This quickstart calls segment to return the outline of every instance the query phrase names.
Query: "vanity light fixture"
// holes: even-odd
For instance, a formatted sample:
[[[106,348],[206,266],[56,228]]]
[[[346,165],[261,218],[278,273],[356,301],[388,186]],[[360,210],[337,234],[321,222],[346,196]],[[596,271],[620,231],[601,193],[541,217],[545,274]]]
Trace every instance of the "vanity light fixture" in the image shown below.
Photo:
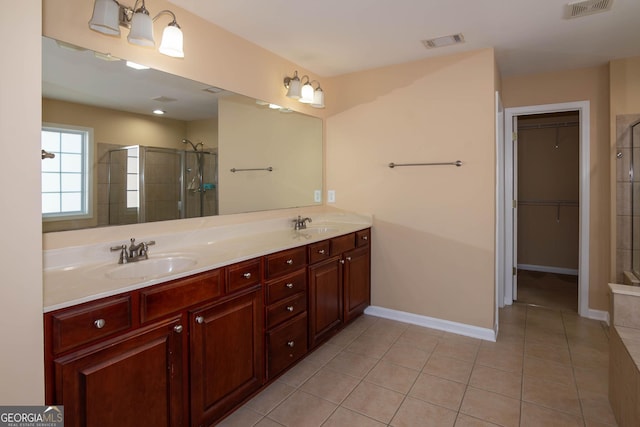
[[[173,19],[164,30],[159,48],[159,52],[168,56],[179,58],[184,58],[183,43],[183,34],[180,27],[177,23],[175,14],[169,10],[162,10],[152,19],[145,5],[145,0],[137,0],[132,8],[121,4],[114,0],[94,0],[94,8],[92,17],[88,26],[93,30],[107,35],[120,36],[120,26],[130,29],[127,39],[130,43],[142,46],[155,47],[152,24],[162,15],[170,15]]]
[[[324,93],[319,82],[315,80],[311,81],[307,75],[302,76],[300,79],[296,70],[293,77],[284,77],[284,85],[287,90],[286,96],[290,98],[295,99],[302,103],[309,104],[315,108],[324,108]],[[312,85],[315,83],[317,84],[317,89]]]

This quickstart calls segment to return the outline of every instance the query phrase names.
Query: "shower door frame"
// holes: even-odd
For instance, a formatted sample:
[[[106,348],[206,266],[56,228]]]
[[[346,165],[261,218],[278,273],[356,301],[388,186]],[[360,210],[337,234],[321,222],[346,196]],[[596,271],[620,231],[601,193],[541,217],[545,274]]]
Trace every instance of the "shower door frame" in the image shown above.
[[[580,316],[602,320],[606,320],[607,313],[589,309],[589,253],[590,235],[589,231],[590,213],[590,101],[578,101],[574,102],[506,108],[504,122],[505,126],[504,161],[500,166],[499,176],[504,176],[504,193],[499,196],[503,199],[501,204],[504,208],[504,242],[499,242],[499,245],[504,244],[504,252],[497,248],[497,254],[504,253],[505,258],[504,267],[504,300],[499,303],[510,306],[514,300],[514,268],[516,264],[515,243],[517,236],[514,227],[514,217],[518,214],[514,205],[516,195],[514,185],[515,164],[514,151],[514,118],[525,115],[572,111],[579,111],[580,132],[579,207],[579,259],[578,312]]]

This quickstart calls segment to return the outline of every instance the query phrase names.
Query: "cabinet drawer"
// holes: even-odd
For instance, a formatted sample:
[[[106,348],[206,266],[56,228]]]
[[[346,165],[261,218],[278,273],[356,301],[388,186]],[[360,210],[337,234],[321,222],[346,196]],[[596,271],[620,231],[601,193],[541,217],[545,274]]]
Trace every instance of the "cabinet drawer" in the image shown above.
[[[306,247],[299,247],[274,254],[266,256],[266,278],[274,278],[294,271],[306,265]]]
[[[52,315],[53,353],[57,354],[125,330],[131,328],[131,301],[130,296],[125,296],[93,303],[61,312]]]
[[[361,247],[369,245],[370,239],[370,229],[365,229],[367,230],[363,230],[356,232],[356,245],[357,247]]]
[[[268,378],[272,378],[286,368],[306,354],[307,350],[307,315],[305,313],[285,323],[268,334]]]
[[[140,312],[141,322],[146,322],[200,303],[222,295],[223,293],[223,278],[221,269],[215,270],[153,287],[140,292]]]
[[[267,315],[267,329],[269,329],[305,311],[306,311],[306,293],[299,293],[291,297],[269,306],[266,311]]]
[[[355,233],[350,234],[333,238],[330,241],[330,251],[332,256],[338,255],[348,250],[355,248]]]
[[[305,292],[307,287],[306,280],[306,270],[302,268],[302,270],[267,284],[266,289],[267,289],[266,304],[271,304],[300,292]]]
[[[309,264],[311,264],[327,259],[331,257],[330,248],[330,240],[326,240],[320,242],[308,245]]]
[[[259,284],[261,280],[261,261],[258,257],[258,259],[251,260],[232,265],[233,266],[226,267],[227,272],[226,291],[229,293],[255,285]]]

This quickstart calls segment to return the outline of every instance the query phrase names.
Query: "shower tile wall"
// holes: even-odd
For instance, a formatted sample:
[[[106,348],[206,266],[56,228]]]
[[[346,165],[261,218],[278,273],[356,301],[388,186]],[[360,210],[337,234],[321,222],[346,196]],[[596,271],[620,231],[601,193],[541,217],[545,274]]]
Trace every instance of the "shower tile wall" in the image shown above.
[[[629,178],[629,169],[634,151],[631,145],[631,132],[630,125],[640,119],[640,114],[620,115],[616,117],[616,152],[623,156],[616,159],[616,210],[617,214],[616,221],[617,226],[616,271],[616,279],[618,283],[623,283],[623,277],[624,271],[632,271],[632,221],[635,221],[636,227],[640,227],[640,194],[635,197],[636,209],[632,209],[632,184]],[[640,160],[640,148],[635,148],[635,158]],[[640,181],[640,174],[636,173],[634,178],[636,182]],[[640,249],[636,247],[636,253]]]
[[[145,183],[146,221],[160,221],[180,218],[179,206],[180,196],[180,186],[181,162],[179,152],[168,151],[164,150],[156,150],[152,148],[146,148],[145,171]]]

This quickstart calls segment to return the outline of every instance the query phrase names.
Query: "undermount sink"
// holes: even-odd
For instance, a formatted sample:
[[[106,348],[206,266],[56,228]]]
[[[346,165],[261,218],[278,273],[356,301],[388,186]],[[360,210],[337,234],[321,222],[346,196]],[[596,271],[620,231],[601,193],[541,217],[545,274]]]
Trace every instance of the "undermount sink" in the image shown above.
[[[340,230],[336,227],[324,226],[309,226],[305,229],[299,230],[301,233],[308,234],[324,234],[337,232]]]
[[[187,256],[165,256],[167,257],[154,258],[126,264],[118,265],[112,268],[105,273],[106,277],[112,279],[147,279],[184,271],[196,265],[197,259]]]

